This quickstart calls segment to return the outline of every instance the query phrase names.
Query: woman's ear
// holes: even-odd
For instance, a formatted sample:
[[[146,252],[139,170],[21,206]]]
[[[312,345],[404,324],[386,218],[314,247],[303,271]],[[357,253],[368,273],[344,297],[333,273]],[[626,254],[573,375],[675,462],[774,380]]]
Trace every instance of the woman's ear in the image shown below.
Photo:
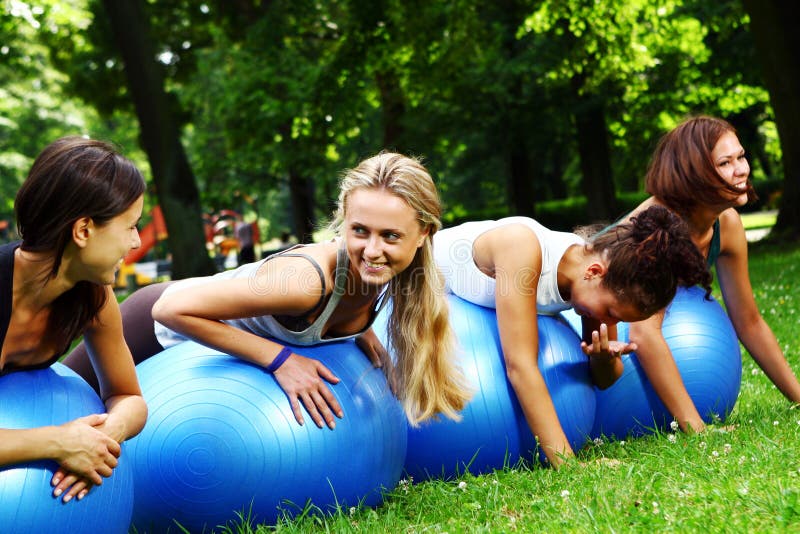
[[[82,248],[86,246],[89,238],[93,232],[94,226],[92,219],[89,217],[82,217],[73,223],[72,230],[72,236],[73,240],[78,247]]]
[[[428,236],[430,233],[430,226],[426,226],[422,231],[420,236],[419,236],[417,244],[417,248],[421,248],[425,241],[425,240]]]
[[[590,280],[598,277],[602,278],[606,274],[607,270],[607,266],[601,262],[595,261],[586,268],[584,276],[584,280]]]

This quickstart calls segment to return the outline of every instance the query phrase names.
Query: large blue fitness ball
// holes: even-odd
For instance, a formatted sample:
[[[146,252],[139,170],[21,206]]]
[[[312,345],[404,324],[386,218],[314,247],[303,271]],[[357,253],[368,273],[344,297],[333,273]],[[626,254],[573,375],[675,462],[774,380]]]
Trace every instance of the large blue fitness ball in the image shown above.
[[[537,455],[537,445],[507,377],[498,331],[495,310],[476,305],[449,294],[450,320],[457,339],[460,364],[475,394],[461,413],[463,419],[458,422],[444,418],[409,428],[408,447],[405,463],[405,471],[416,480],[438,477],[450,478],[466,471],[477,474],[515,465],[520,459],[531,460]],[[589,435],[595,415],[595,395],[591,383],[587,357],[580,351],[580,339],[569,327],[553,317],[538,316],[539,347],[538,364],[548,388],[562,426],[573,448],[581,447]],[[386,340],[385,317],[374,325],[379,338]]]
[[[298,354],[319,360],[342,380],[330,387],[343,409],[344,419],[336,419],[336,429],[317,428],[306,412],[304,427],[295,421],[287,397],[274,378],[261,368],[192,342],[183,342],[137,365],[140,383],[149,408],[149,420],[143,432],[130,442],[130,454],[137,474],[133,522],[139,532],[179,532],[176,522],[191,532],[201,532],[236,520],[238,512],[250,517],[254,523],[274,523],[282,510],[290,515],[303,509],[307,502],[327,512],[336,505],[380,504],[383,489],[392,489],[400,479],[406,448],[406,416],[393,396],[381,371],[373,367],[353,342],[339,342],[313,347],[293,347]]]
[[[54,461],[41,461],[0,468],[0,530],[4,533],[66,532],[73,533],[91,532],[126,533],[130,524],[133,501],[133,481],[127,448],[123,448],[123,454],[111,477],[105,479],[101,485],[94,487],[80,502],[74,499],[66,504],[52,495],[51,479],[58,466]],[[56,363],[51,368],[13,373],[0,377],[0,428],[21,429],[61,424],[90,414],[105,413],[105,407],[91,387],[79,376],[63,365]]]
[[[736,403],[741,383],[742,364],[738,338],[726,313],[713,297],[709,300],[704,298],[705,291],[700,287],[680,288],[673,301],[667,308],[662,328],[664,336],[674,358],[686,389],[700,414],[706,422],[725,419]],[[609,389],[597,391],[597,412],[592,435],[623,438],[629,435],[636,436],[667,427],[673,419],[647,378],[635,354],[623,355],[624,370],[622,375]],[[618,323],[619,339],[628,340],[628,323]]]

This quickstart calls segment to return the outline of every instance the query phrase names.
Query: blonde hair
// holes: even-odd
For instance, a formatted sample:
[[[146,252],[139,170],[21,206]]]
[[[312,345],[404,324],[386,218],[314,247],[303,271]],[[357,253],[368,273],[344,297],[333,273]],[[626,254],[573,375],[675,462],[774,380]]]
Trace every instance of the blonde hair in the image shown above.
[[[387,288],[387,296],[392,298],[392,308],[388,322],[390,351],[396,356],[394,362],[384,362],[384,370],[412,425],[441,414],[455,420],[461,419],[459,413],[471,396],[461,369],[455,362],[455,340],[449,322],[448,306],[444,294],[444,280],[433,260],[432,237],[441,227],[441,207],[438,192],[429,173],[418,160],[396,153],[384,152],[363,161],[356,167],[345,172],[340,183],[340,192],[332,228],[341,235],[349,195],[357,189],[373,189],[385,191],[402,199],[417,212],[421,229],[428,229],[428,234],[408,268],[394,277]]]

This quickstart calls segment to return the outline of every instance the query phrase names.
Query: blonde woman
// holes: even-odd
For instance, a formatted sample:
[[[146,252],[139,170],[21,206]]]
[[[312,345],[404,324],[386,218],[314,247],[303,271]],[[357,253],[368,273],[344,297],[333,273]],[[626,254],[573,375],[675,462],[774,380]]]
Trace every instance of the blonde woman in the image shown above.
[[[353,338],[376,365],[382,365],[412,424],[441,413],[455,419],[468,398],[462,373],[454,362],[455,355],[442,280],[432,259],[432,236],[440,227],[441,202],[431,176],[418,160],[394,153],[380,153],[343,174],[333,228],[338,236],[328,242],[297,246],[260,261],[212,276],[146,288],[122,303],[127,332],[135,332],[139,340],[130,340],[136,361],[187,338],[259,365],[273,375],[288,397],[296,420],[303,425],[303,406],[317,426],[335,428],[335,419],[345,415],[328,385],[339,381],[321,362],[293,352],[281,342],[306,346]],[[393,299],[389,323],[389,342],[396,359],[393,365],[369,327],[388,298]],[[68,360],[79,372],[86,371],[84,348],[78,347]],[[144,329],[155,334],[143,341]]]

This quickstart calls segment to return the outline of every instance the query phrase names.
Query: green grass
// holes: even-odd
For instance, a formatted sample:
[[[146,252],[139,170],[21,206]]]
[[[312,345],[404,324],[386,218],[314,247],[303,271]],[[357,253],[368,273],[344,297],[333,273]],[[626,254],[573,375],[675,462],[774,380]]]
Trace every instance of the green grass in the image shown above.
[[[777,213],[773,211],[761,211],[759,212],[745,213],[741,214],[742,221],[746,230],[766,228],[772,227],[775,223],[777,217]]]
[[[625,441],[592,443],[579,452],[576,459],[557,471],[536,466],[509,469],[478,477],[468,475],[454,481],[436,481],[413,484],[404,481],[387,496],[382,507],[339,510],[337,514],[281,521],[277,526],[252,525],[232,517],[230,525],[218,532],[242,533],[265,532],[300,533],[323,532],[604,532],[800,532],[800,410],[787,402],[743,350],[743,376],[740,397],[724,426],[717,424],[701,435],[662,433]],[[750,271],[757,303],[794,369],[800,371],[800,342],[797,337],[800,263],[800,248],[761,243],[751,246]]]

